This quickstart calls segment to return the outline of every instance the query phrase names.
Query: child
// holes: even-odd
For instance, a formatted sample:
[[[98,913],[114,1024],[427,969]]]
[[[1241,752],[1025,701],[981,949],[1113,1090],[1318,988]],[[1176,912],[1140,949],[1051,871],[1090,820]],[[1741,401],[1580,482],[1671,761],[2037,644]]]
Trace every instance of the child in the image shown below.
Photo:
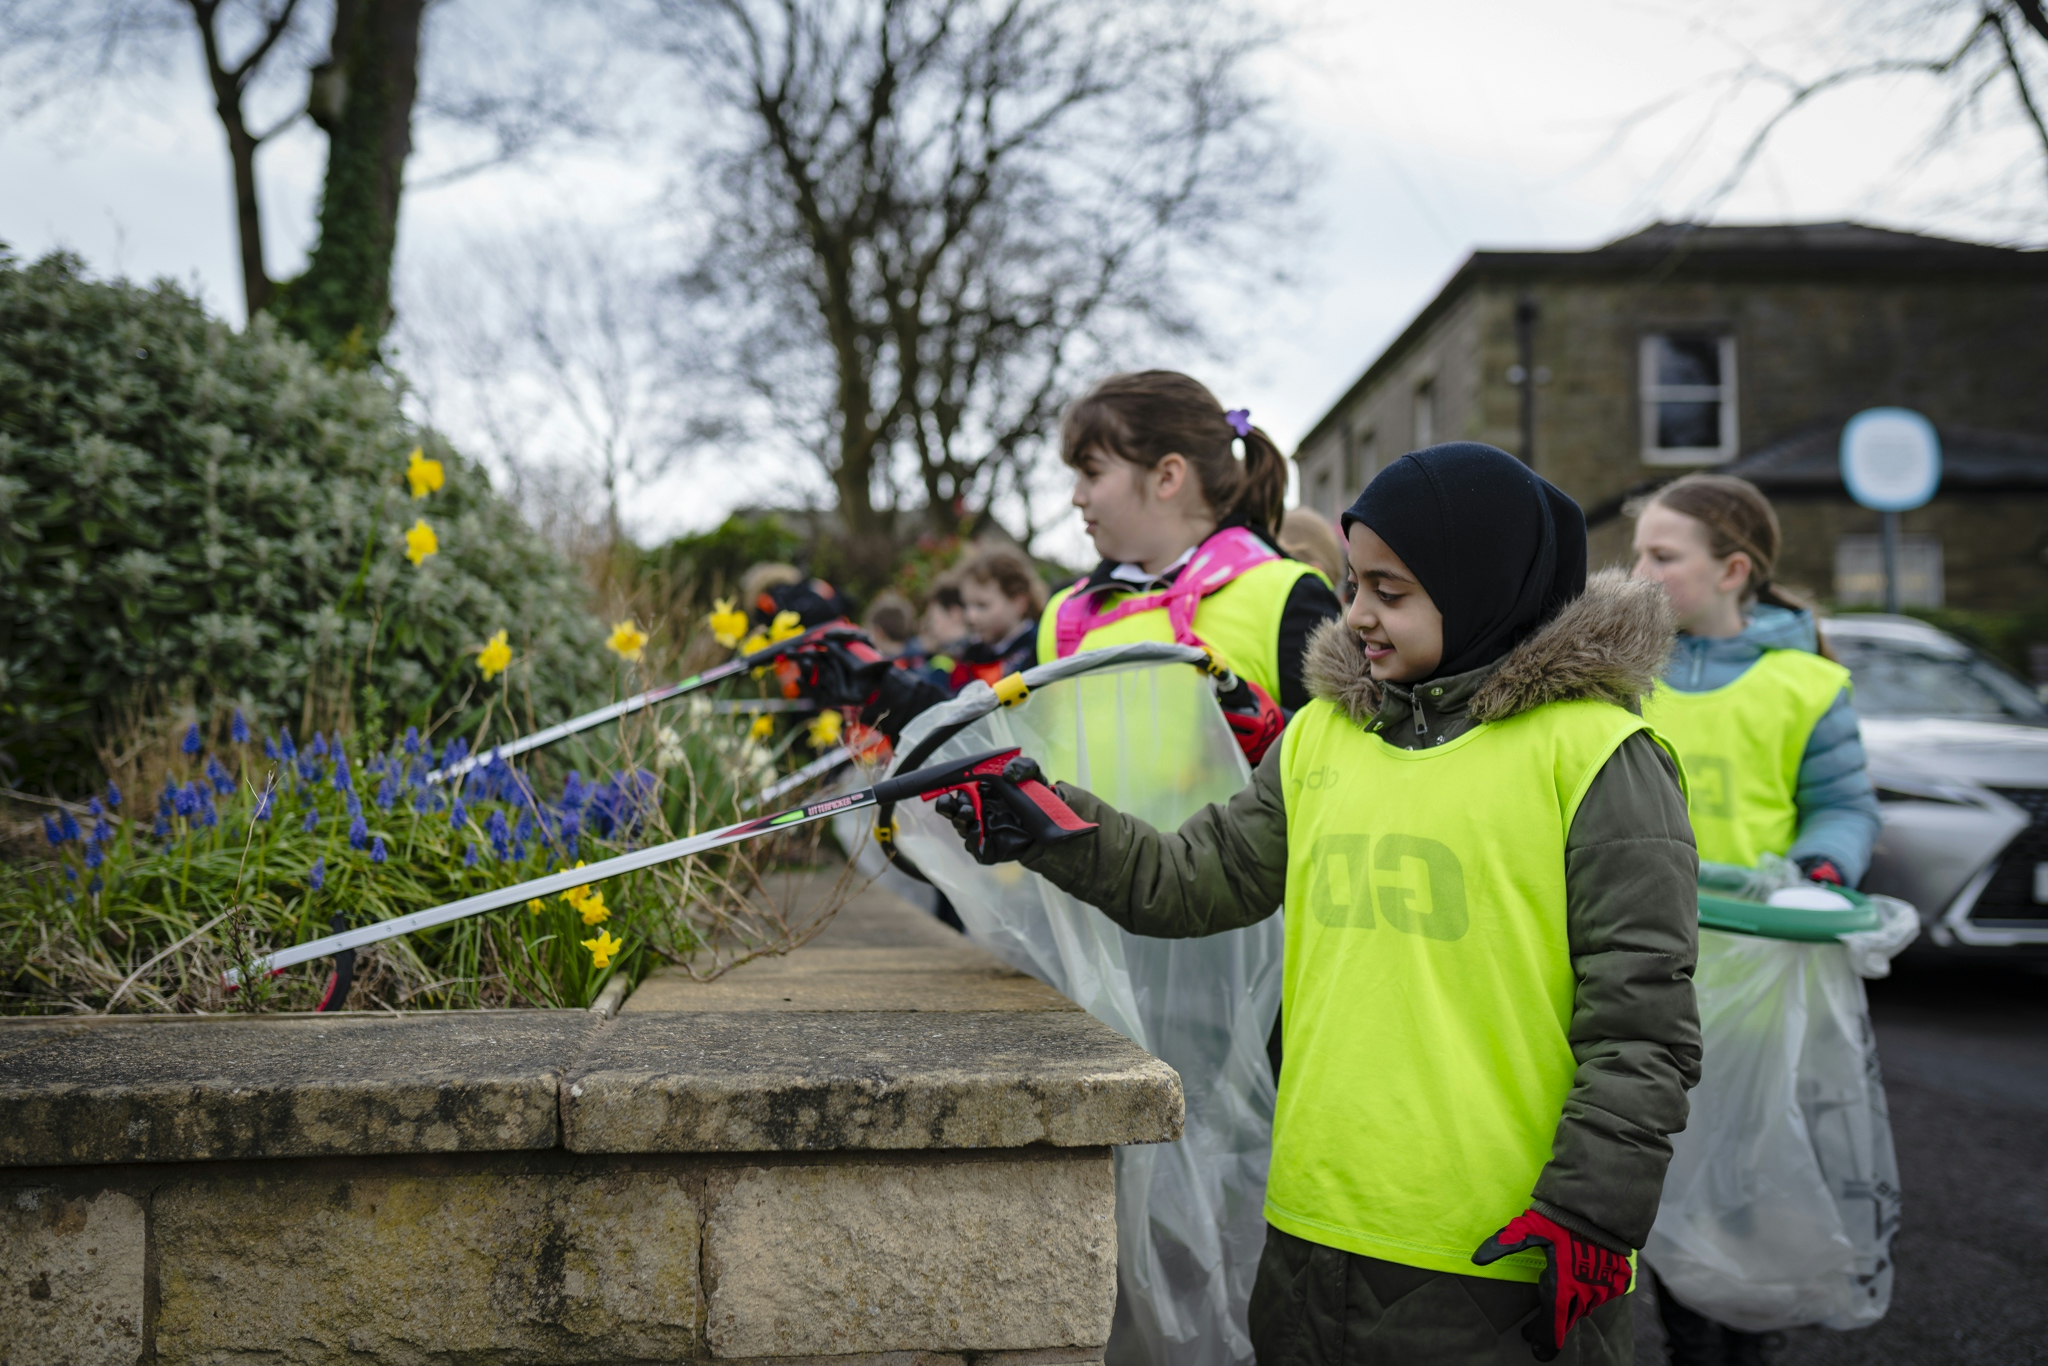
[[[1780,526],[1766,497],[1747,480],[1699,473],[1680,478],[1640,508],[1635,533],[1635,576],[1661,585],[1672,602],[1680,633],[1672,659],[1644,713],[1681,754],[1691,783],[1691,816],[1701,859],[1753,868],[1765,853],[1789,857],[1811,881],[1854,887],[1866,869],[1880,824],[1845,669],[1822,656],[1812,611],[1771,582],[1780,544]],[[1658,1305],[1673,1366],[1706,1366],[1763,1360],[1764,1336],[1725,1327],[1677,1302],[1659,1283]]]
[[[1296,507],[1286,511],[1278,536],[1279,548],[1291,557],[1309,565],[1325,576],[1332,585],[1340,582],[1344,574],[1344,547],[1332,529],[1331,524],[1322,514],[1310,508]]]
[[[1301,665],[1311,633],[1341,613],[1330,584],[1311,567],[1283,556],[1276,543],[1287,477],[1285,458],[1242,409],[1226,412],[1205,386],[1175,371],[1149,371],[1111,376],[1070,407],[1062,424],[1062,457],[1077,473],[1072,501],[1103,560],[1087,578],[1054,596],[1039,627],[1037,656],[1042,663],[1090,648],[1136,640],[1173,640],[1210,647],[1246,686],[1247,697],[1225,704],[1248,758],[1256,764],[1288,715],[1308,701]]]
[[[1702,859],[1751,866],[1766,852],[1787,856],[1813,880],[1854,887],[1866,869],[1880,825],[1879,809],[1868,775],[1847,670],[1825,657],[1810,608],[1771,582],[1781,538],[1775,512],[1756,486],[1733,476],[1698,474],[1683,477],[1656,494],[1638,511],[1634,575],[1658,583],[1671,599],[1680,630],[1676,651],[1645,713],[1682,756],[1693,784],[1693,821]]]
[[[978,825],[964,798],[941,801],[979,859],[1015,858],[1135,933],[1172,937],[1218,933],[1287,910],[1283,1008],[1287,1034],[1266,1200],[1269,1234],[1251,1300],[1251,1330],[1260,1363],[1632,1362],[1628,1254],[1646,1238],[1700,1053],[1690,976],[1696,945],[1695,862],[1676,765],[1634,711],[1671,645],[1670,608],[1650,586],[1607,573],[1587,584],[1584,519],[1573,502],[1503,451],[1459,442],[1405,455],[1379,475],[1344,516],[1354,596],[1344,621],[1317,632],[1304,674],[1313,695],[1240,793],[1165,834],[1062,784],[1065,799],[1097,832],[1051,847]]]
[[[911,667],[922,667],[924,662],[921,656],[909,656],[909,646],[914,637],[913,610],[908,600],[894,590],[883,590],[870,605],[861,623],[879,652],[889,657],[906,659]]]
[[[795,612],[799,624],[806,629],[834,621],[853,618],[857,604],[825,580],[807,577],[794,565],[762,561],[748,568],[741,580],[741,599],[756,627],[767,628],[781,612]]]
[[[927,660],[927,667],[937,683],[949,686],[951,673],[959,654],[970,642],[964,604],[956,574],[950,570],[933,580],[917,633],[907,649],[920,654]]]
[[[955,691],[972,681],[993,682],[1006,675],[1022,671],[1037,662],[1037,615],[1045,603],[1045,588],[1029,558],[1013,547],[997,545],[977,548],[958,566],[959,584],[965,619],[974,637],[955,663],[950,682]]]

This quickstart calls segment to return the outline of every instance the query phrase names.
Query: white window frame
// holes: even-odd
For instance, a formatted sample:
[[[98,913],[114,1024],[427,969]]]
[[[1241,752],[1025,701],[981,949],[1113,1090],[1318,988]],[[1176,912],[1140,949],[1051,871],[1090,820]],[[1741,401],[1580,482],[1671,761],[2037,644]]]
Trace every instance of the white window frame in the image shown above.
[[[1641,412],[1641,461],[1646,465],[1675,466],[1718,464],[1732,459],[1739,453],[1737,357],[1735,337],[1725,333],[1717,335],[1722,382],[1715,386],[1678,386],[1657,384],[1658,345],[1667,336],[1688,334],[1688,329],[1676,328],[1642,335],[1639,344],[1639,405]],[[1663,448],[1657,446],[1657,405],[1661,402],[1718,402],[1720,406],[1720,443],[1715,447]],[[1690,335],[1712,334],[1703,327]]]

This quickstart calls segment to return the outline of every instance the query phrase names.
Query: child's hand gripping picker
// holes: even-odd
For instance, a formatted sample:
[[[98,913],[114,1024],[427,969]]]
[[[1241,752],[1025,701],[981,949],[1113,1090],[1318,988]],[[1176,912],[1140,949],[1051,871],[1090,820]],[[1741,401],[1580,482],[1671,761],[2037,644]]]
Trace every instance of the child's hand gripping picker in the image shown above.
[[[915,797],[963,802],[987,823],[985,840],[1051,844],[1093,831],[1097,826],[1081,820],[1039,777],[1037,766],[1013,748],[989,751],[886,778],[865,789],[826,798],[801,807],[744,821],[693,837],[673,841],[331,935],[266,955],[251,966],[272,975],[296,964],[338,954],[467,917],[568,891],[573,888],[823,819],[839,813]],[[239,975],[232,970],[223,977],[229,988],[239,985]]]

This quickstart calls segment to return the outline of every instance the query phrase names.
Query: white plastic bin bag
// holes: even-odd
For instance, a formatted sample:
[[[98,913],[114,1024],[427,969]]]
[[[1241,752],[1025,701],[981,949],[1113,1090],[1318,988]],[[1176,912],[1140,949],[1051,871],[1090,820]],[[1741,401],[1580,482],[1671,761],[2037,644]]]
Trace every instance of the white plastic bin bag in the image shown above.
[[[1185,1136],[1173,1144],[1129,1146],[1116,1151],[1120,1294],[1107,1360],[1115,1366],[1228,1366],[1253,1360],[1245,1314],[1265,1232],[1262,1211],[1275,1089],[1266,1050],[1280,995],[1283,937],[1278,913],[1256,926],[1204,939],[1168,940],[1136,937],[1016,864],[982,867],[968,856],[955,832],[923,802],[898,807],[899,845],[952,902],[972,939],[1059,990],[1179,1072],[1186,1097]],[[982,712],[926,762],[1017,744],[1051,777],[1079,784],[1119,809],[1169,831],[1206,804],[1226,800],[1249,781],[1249,770],[1214,700],[1214,686],[1185,647],[1148,644],[1087,653],[1027,672],[1033,692],[1018,706],[1000,708],[981,684],[917,718],[897,748],[905,756],[936,727]]]
[[[1754,1333],[1816,1323],[1840,1330],[1871,1325],[1886,1313],[1892,1282],[1890,1245],[1900,1218],[1898,1173],[1865,993],[1848,949],[1840,943],[1802,943],[1702,928],[1696,982],[1704,1046],[1703,1078],[1691,1096],[1691,1122],[1676,1138],[1657,1219],[1642,1254],[1679,1302],[1726,1325]]]

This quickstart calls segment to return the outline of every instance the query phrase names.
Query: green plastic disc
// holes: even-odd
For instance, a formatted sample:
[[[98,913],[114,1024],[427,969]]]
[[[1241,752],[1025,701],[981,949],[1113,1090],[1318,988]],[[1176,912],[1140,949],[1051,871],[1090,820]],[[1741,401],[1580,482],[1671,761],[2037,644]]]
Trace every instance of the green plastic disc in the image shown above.
[[[1863,895],[1849,889],[1827,888],[1850,903],[1846,908],[1830,909],[1778,906],[1742,899],[1707,889],[1704,880],[1698,894],[1699,922],[1703,927],[1776,939],[1805,942],[1832,942],[1843,933],[1874,929],[1881,923],[1878,912]]]

